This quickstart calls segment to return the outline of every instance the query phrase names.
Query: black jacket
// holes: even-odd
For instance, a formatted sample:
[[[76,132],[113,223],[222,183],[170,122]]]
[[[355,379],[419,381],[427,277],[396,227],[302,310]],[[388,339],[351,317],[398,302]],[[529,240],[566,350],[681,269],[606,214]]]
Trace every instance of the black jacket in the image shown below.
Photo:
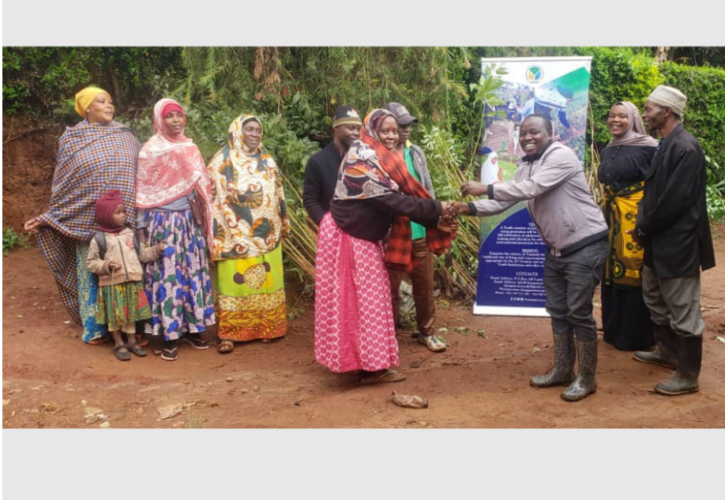
[[[658,277],[669,278],[692,276],[698,275],[701,267],[703,271],[716,265],[706,205],[706,167],[703,151],[695,138],[679,124],[660,145],[652,160],[645,182],[644,192],[637,218],[636,229],[645,235],[644,264],[654,269]]]
[[[303,204],[310,218],[318,225],[324,216],[330,209],[330,203],[334,195],[339,170],[343,158],[331,141],[328,145],[309,159],[306,167],[303,194]]]
[[[396,215],[407,216],[413,221],[427,227],[436,227],[442,211],[442,206],[440,200],[416,198],[396,191],[383,195],[361,200],[332,200],[331,205],[331,213],[337,225],[346,233],[356,238],[371,241],[381,241],[386,236],[392,225]]]

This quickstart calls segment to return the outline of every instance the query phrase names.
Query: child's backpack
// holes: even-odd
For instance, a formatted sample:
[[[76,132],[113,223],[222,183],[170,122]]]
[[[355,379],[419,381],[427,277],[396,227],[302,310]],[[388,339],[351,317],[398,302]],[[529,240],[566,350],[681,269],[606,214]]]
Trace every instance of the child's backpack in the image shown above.
[[[102,261],[104,259],[107,248],[105,233],[102,231],[96,231],[94,238],[99,250],[99,257]],[[137,236],[134,231],[133,241],[136,253],[140,255],[140,243]]]

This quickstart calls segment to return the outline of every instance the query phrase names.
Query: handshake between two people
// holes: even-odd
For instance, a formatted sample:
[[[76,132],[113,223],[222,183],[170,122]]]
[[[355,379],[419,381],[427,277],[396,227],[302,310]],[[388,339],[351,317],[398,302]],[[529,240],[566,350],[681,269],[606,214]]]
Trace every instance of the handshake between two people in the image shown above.
[[[442,213],[439,219],[438,229],[448,232],[456,232],[458,228],[458,223],[456,220],[459,215],[467,215],[471,213],[468,203],[455,201],[442,201]],[[463,197],[468,196],[479,196],[486,195],[488,191],[488,185],[473,181],[468,181],[461,186],[461,193]]]

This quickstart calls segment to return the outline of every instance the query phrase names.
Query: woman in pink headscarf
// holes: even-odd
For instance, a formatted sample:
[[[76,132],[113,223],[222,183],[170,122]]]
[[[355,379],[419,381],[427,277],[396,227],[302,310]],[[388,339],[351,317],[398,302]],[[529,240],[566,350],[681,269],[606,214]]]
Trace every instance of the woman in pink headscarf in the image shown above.
[[[653,325],[642,295],[640,274],[643,262],[643,248],[635,242],[626,231],[634,228],[637,215],[637,205],[642,198],[646,173],[658,142],[646,134],[640,115],[635,105],[623,100],[612,107],[607,118],[607,126],[613,138],[601,154],[601,162],[598,172],[599,181],[603,184],[606,197],[606,216],[609,226],[610,255],[608,259],[602,284],[602,312],[604,331],[604,340],[620,350],[650,349],[653,343]]]
[[[144,281],[153,316],[151,322],[145,326],[145,332],[155,335],[164,335],[165,343],[161,358],[170,361],[177,359],[177,340],[182,341],[197,349],[207,349],[208,345],[199,334],[215,321],[207,248],[212,244],[210,207],[211,187],[204,161],[198,148],[183,132],[187,121],[183,109],[176,101],[164,98],[154,106],[154,135],[144,145],[139,156],[137,180],[137,227],[139,239],[143,242],[147,237],[152,245],[163,243],[166,249],[163,258],[147,265]]]

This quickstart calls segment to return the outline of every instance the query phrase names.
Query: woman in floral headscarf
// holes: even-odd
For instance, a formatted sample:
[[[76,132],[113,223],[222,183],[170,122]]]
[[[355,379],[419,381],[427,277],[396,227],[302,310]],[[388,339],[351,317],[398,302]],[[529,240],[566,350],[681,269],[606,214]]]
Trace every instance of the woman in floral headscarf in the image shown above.
[[[393,112],[376,108],[365,117],[359,140],[354,141],[342,163],[331,209],[322,219],[318,237],[316,276],[315,317],[315,356],[317,361],[336,373],[359,371],[362,384],[397,382],[405,379],[404,375],[390,368],[399,364],[398,347],[395,334],[389,279],[386,267],[410,272],[417,264],[413,259],[411,220],[427,226],[426,241],[431,252],[439,256],[451,246],[450,222],[446,230],[435,229],[442,215],[453,216],[452,204],[432,199],[427,190],[409,173],[404,157],[395,150],[399,138],[398,125]],[[389,233],[387,246],[384,251],[381,241]]]
[[[165,343],[161,358],[170,361],[177,359],[177,340],[182,341],[197,349],[207,349],[208,345],[199,334],[215,321],[207,248],[212,245],[211,230],[211,187],[204,161],[198,148],[184,133],[186,119],[183,109],[175,100],[164,98],[154,106],[154,135],[146,142],[139,155],[137,179],[137,233],[142,243],[148,238],[152,246],[163,243],[166,248],[163,258],[146,265],[145,286],[153,314],[152,323],[145,325],[145,332],[155,335],[164,335]]]
[[[634,242],[626,231],[634,228],[637,216],[638,204],[643,195],[645,177],[658,142],[646,134],[642,120],[635,105],[624,100],[615,104],[611,109],[607,118],[607,126],[613,138],[602,152],[598,175],[599,181],[603,184],[606,197],[606,216],[609,226],[610,253],[602,285],[602,313],[604,332],[604,340],[620,350],[630,350],[647,349],[653,345],[654,327],[643,299],[640,274],[643,262],[643,248]]]
[[[283,337],[287,328],[281,240],[289,234],[289,224],[281,178],[275,163],[262,144],[263,129],[259,118],[249,114],[243,114],[230,125],[227,145],[219,151],[211,161],[208,168],[212,182],[213,202],[212,207],[214,240],[215,282],[218,298],[220,354],[233,351],[235,341],[259,340],[267,342]]]

